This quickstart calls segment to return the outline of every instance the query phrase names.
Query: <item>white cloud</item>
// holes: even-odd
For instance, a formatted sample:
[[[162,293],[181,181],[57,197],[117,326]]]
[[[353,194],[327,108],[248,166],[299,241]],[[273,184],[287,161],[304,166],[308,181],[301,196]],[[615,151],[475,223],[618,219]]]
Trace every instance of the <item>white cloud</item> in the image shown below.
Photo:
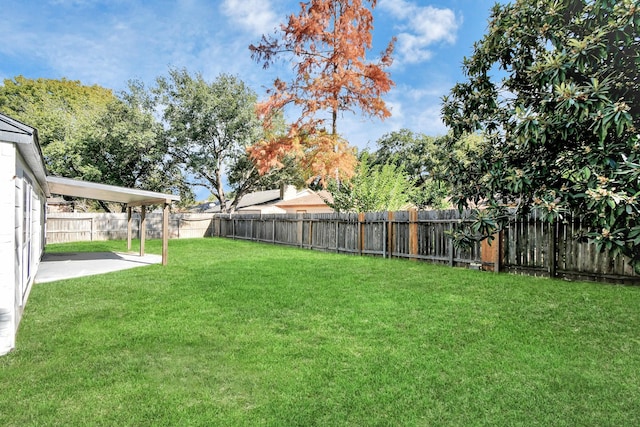
[[[451,9],[442,9],[431,6],[420,6],[415,3],[404,0],[380,0],[379,7],[389,12],[391,16],[403,22],[399,27],[401,32],[398,36],[397,48],[399,62],[405,64],[414,64],[429,60],[434,55],[429,47],[441,42],[452,44],[456,42],[456,33],[462,21]]]
[[[437,136],[444,135],[449,131],[442,120],[441,111],[441,107],[439,103],[426,106],[419,114],[416,121],[420,124],[414,129],[416,130],[430,136]]]
[[[238,24],[254,34],[259,35],[270,33],[278,25],[277,16],[273,9],[269,0],[224,0],[221,6],[222,12]]]

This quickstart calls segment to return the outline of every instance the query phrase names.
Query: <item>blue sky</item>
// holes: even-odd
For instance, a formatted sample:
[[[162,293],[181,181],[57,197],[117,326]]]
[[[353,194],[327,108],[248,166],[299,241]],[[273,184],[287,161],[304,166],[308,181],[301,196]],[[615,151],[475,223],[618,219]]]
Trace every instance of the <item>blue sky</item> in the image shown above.
[[[262,34],[269,33],[290,14],[299,12],[299,0],[176,0],[3,0],[0,27],[0,80],[20,75],[31,78],[65,78],[119,90],[126,88],[127,80],[138,79],[151,86],[158,75],[165,75],[170,67],[186,68],[191,72],[199,72],[210,81],[221,73],[236,74],[263,98],[265,90],[277,76],[287,80],[291,66],[284,62],[266,71],[251,59],[248,45],[259,41]],[[379,0],[374,13],[374,46],[369,57],[376,58],[393,36],[398,37],[391,74],[396,86],[384,97],[392,110],[392,117],[384,121],[374,120],[347,113],[339,120],[339,132],[355,146],[375,148],[375,141],[388,132],[405,128],[435,136],[447,132],[440,119],[440,100],[456,82],[464,79],[461,70],[462,57],[471,55],[473,43],[484,35],[493,0]]]

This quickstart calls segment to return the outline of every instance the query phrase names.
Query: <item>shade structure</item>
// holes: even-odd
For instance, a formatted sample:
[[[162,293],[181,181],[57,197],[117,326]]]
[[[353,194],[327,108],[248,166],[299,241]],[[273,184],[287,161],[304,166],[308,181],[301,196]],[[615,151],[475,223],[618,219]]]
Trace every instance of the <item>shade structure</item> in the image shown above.
[[[53,176],[47,176],[47,184],[51,193],[66,196],[85,198],[126,204],[129,218],[131,217],[131,206],[138,206],[142,208],[140,255],[144,255],[144,249],[146,210],[147,205],[163,205],[163,228],[162,235],[163,243],[162,264],[166,266],[168,253],[168,221],[169,207],[172,202],[179,201],[180,197],[172,194],[162,193],[104,184]],[[129,220],[128,233],[128,247],[130,250],[131,234],[131,228]]]
[[[123,203],[131,206],[148,205],[170,203],[174,201],[179,201],[180,197],[175,195],[130,188],[59,177],[51,176],[47,176],[47,182],[50,192],[54,194]]]

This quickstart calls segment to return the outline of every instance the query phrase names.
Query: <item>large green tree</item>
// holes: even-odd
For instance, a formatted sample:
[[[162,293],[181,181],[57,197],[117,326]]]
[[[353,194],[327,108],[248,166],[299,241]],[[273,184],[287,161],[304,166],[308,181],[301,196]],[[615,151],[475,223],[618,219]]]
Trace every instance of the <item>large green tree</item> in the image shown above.
[[[474,54],[463,62],[468,81],[456,85],[444,99],[443,110],[444,119],[457,137],[470,132],[482,131],[486,137],[485,149],[468,167],[451,176],[456,201],[461,208],[473,203],[486,203],[490,209],[474,227],[486,236],[500,226],[506,206],[515,206],[521,211],[536,206],[545,210],[551,220],[569,212],[580,213],[590,227],[589,235],[601,249],[630,256],[638,269],[640,265],[640,203],[640,89],[640,8],[635,0],[520,0],[509,4],[494,6],[487,35],[474,46]]]
[[[253,190],[261,179],[256,167],[248,158],[247,148],[257,142],[263,135],[263,128],[255,113],[256,94],[239,79],[233,75],[221,74],[213,82],[208,82],[199,74],[192,75],[186,70],[171,69],[167,77],[158,77],[156,91],[166,127],[165,136],[171,157],[182,166],[190,178],[191,185],[203,187],[210,191],[220,204],[223,210],[233,211],[243,195]],[[227,192],[229,187],[235,197],[229,204]]]
[[[18,76],[12,79],[5,79],[0,89],[0,111],[38,129],[39,139],[49,171],[55,174],[68,176],[76,173],[72,159],[78,155],[75,145],[80,143],[82,134],[106,111],[107,105],[118,100],[111,90],[96,85],[87,86],[78,81],[64,79],[29,79],[22,76]],[[62,153],[77,152],[69,157],[69,163],[65,164],[61,160]]]
[[[19,76],[13,79],[6,79],[0,89],[0,111],[18,119],[38,129],[40,142],[48,171],[56,175],[115,185],[158,191],[179,192],[186,201],[192,199],[191,192],[185,185],[179,169],[166,160],[167,148],[159,137],[161,128],[154,116],[153,105],[143,87],[138,83],[131,83],[128,90],[115,95],[111,90],[98,86],[86,86],[77,81],[46,79],[29,79]],[[102,208],[109,211],[109,204],[99,203]]]
[[[193,191],[187,184],[178,164],[167,156],[168,150],[161,125],[154,116],[154,104],[140,82],[130,82],[128,91],[120,93],[118,99],[108,104],[105,112],[83,133],[81,143],[81,162],[77,167],[82,173],[81,178],[91,181],[107,183],[120,186],[175,193],[181,194],[181,205],[187,205],[193,201]]]

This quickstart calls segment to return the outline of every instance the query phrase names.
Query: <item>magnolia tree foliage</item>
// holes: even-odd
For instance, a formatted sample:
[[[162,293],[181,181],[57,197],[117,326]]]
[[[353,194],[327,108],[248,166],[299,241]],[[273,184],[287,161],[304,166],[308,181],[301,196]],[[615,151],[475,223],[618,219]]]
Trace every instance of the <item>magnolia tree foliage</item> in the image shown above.
[[[290,83],[276,78],[267,100],[258,104],[257,111],[268,131],[270,129],[272,115],[291,105],[300,113],[299,118],[291,125],[288,134],[280,136],[267,133],[267,138],[250,149],[251,156],[256,162],[261,172],[280,167],[282,158],[287,155],[295,154],[312,176],[318,176],[324,181],[325,177],[347,177],[351,175],[356,162],[354,152],[338,134],[337,121],[340,113],[347,111],[361,111],[364,115],[384,119],[390,115],[382,97],[393,85],[386,68],[391,65],[392,41],[377,62],[366,61],[366,52],[372,48],[373,10],[377,0],[313,0],[300,3],[301,9],[298,15],[290,15],[287,23],[280,26],[280,32],[272,37],[264,36],[259,44],[249,46],[253,58],[267,68],[280,56],[290,57],[294,65],[294,78]]]
[[[361,157],[354,176],[349,180],[337,185],[336,181],[331,181],[328,187],[334,201],[326,203],[338,212],[373,212],[402,210],[408,206],[415,188],[411,180],[404,170],[403,166],[399,166],[392,163],[374,165],[370,163],[369,155],[365,152]]]
[[[468,81],[456,85],[442,103],[444,119],[457,137],[467,133],[482,132],[486,139],[481,150],[469,164],[451,164],[449,178],[453,187],[453,198],[460,208],[485,203],[489,209],[479,219],[472,230],[487,236],[502,225],[506,206],[517,207],[520,212],[533,207],[543,208],[549,219],[558,219],[568,212],[581,214],[590,227],[588,235],[602,249],[631,257],[637,270],[640,265],[640,180],[640,8],[635,0],[520,0],[511,4],[494,6],[487,35],[474,46],[474,54],[463,62]]]

